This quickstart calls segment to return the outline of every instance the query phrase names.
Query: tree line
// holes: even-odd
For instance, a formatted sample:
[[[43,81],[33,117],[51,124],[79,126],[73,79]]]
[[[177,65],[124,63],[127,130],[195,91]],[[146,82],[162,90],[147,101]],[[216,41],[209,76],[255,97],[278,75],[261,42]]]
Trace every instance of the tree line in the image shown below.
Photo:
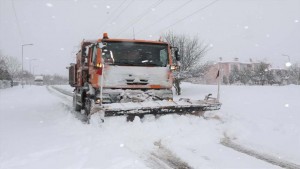
[[[300,78],[300,65],[296,64],[294,64],[288,68],[286,69],[270,69],[270,64],[263,62],[261,62],[253,64],[253,67],[248,67],[238,68],[237,64],[233,66],[229,75],[230,76],[223,76],[222,80],[223,84],[234,84],[255,85],[280,85],[295,84],[299,84]]]
[[[1,53],[1,50],[0,53],[0,80],[19,81],[23,78],[24,82],[28,84],[29,84],[33,83],[34,79],[34,75],[30,72],[26,70],[25,69],[22,73],[21,66],[21,64],[16,57],[7,56]],[[44,79],[44,84],[48,85],[67,84],[68,84],[68,78],[57,74],[53,74],[55,75],[42,75]]]

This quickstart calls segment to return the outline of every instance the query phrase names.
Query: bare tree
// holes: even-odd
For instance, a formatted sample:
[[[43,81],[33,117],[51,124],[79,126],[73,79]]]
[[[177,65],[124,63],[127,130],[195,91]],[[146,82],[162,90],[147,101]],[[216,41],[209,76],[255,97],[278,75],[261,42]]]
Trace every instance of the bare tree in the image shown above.
[[[236,64],[235,66],[234,64],[233,68],[230,73],[229,78],[229,83],[232,84],[236,83],[240,81],[240,72]]]
[[[264,62],[260,62],[254,69],[254,77],[255,81],[256,81],[261,85],[265,85],[268,80],[268,77],[269,71],[268,71],[270,64]]]
[[[288,72],[290,79],[290,83],[299,85],[300,83],[300,64],[293,64],[289,69],[289,74]]]
[[[10,75],[7,70],[7,66],[5,62],[0,57],[0,80],[9,80],[10,79]]]
[[[200,61],[205,55],[208,49],[208,46],[200,42],[198,37],[197,36],[193,37],[192,38],[188,36],[183,34],[177,35],[170,31],[170,32],[167,33],[163,35],[164,40],[171,44],[171,46],[176,47],[179,49],[179,54],[181,58],[180,63],[180,69],[176,72],[175,73],[174,86],[176,90],[176,92],[179,96],[181,94],[180,83],[183,80],[192,77],[196,74],[199,74],[198,71],[203,70],[201,67]]]
[[[252,75],[251,70],[251,68],[247,68],[249,67],[245,68],[239,71],[239,76],[240,82],[244,84],[245,85],[251,83],[251,73]]]
[[[18,77],[16,76],[21,73],[21,65],[18,59],[14,57],[6,56],[6,63],[8,67],[8,71],[12,78]]]
[[[5,57],[1,54],[3,53],[0,53],[0,80],[7,80],[11,79],[11,77],[8,71],[8,65],[7,65]]]
[[[193,37],[192,38],[188,36],[183,34],[177,35],[172,32],[169,32],[165,34],[164,33],[163,38],[174,47],[178,47],[180,56],[181,56],[180,66],[180,70],[183,71],[188,71],[200,65],[200,61],[205,55],[208,49],[208,46],[201,43],[198,37],[197,36]]]
[[[10,76],[11,80],[12,79],[18,76],[21,72],[20,66],[21,66],[20,62],[14,57],[6,56],[1,53],[0,54],[0,66],[2,70],[2,71],[6,71]]]

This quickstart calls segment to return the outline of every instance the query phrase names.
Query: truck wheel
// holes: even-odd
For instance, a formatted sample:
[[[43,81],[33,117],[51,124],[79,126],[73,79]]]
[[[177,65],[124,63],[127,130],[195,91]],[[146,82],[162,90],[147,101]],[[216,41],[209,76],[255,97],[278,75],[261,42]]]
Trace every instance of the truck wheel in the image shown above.
[[[81,110],[81,106],[77,104],[77,100],[76,95],[75,93],[73,96],[73,107],[75,111],[80,111]]]
[[[91,111],[91,100],[88,98],[86,98],[85,101],[84,111],[86,115],[89,115]]]

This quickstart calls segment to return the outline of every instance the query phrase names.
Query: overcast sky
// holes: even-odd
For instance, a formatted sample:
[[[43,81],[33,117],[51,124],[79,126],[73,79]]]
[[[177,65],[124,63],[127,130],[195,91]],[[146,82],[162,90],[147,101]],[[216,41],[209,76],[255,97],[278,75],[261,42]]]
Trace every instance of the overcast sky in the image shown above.
[[[189,36],[198,36],[202,42],[210,45],[210,49],[206,56],[206,60],[217,61],[220,56],[225,61],[231,61],[237,57],[243,62],[248,62],[250,58],[254,60],[262,60],[267,61],[275,67],[283,67],[289,56],[292,63],[300,62],[300,0],[182,0],[0,0],[0,49],[3,54],[16,57],[21,60],[21,49],[22,44],[34,43],[34,46],[24,46],[24,69],[29,71],[29,59],[38,59],[30,62],[36,74],[49,74],[56,73],[62,75],[67,75],[66,66],[75,61],[75,54],[82,39],[97,39],[101,37],[103,32],[107,32],[111,38],[133,38],[133,29],[136,39],[146,39],[157,40],[161,34],[170,30],[179,34],[184,33]]]

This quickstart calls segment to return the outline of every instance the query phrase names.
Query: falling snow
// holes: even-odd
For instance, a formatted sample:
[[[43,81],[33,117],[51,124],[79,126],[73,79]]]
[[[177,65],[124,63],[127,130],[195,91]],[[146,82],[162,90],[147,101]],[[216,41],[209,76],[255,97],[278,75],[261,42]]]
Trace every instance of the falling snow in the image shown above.
[[[49,3],[47,3],[46,6],[51,7],[53,7],[53,4]]]
[[[174,33],[183,33],[191,37],[198,36],[201,42],[213,42],[217,49],[207,52],[207,60],[212,62],[222,55],[225,60],[230,61],[233,57],[231,51],[237,51],[236,56],[242,61],[248,60],[249,57],[255,58],[256,61],[265,59],[275,67],[281,66],[281,68],[285,67],[285,63],[280,53],[285,52],[289,54],[293,63],[298,63],[300,58],[298,55],[299,49],[296,44],[299,44],[299,32],[297,27],[299,24],[299,4],[297,0],[277,1],[246,1],[237,6],[234,1],[223,2],[218,1],[204,10],[199,10],[206,5],[204,1],[195,1],[187,0],[174,3],[170,0],[159,3],[155,3],[152,1],[114,0],[112,1],[106,0],[102,2],[94,0],[60,0],[30,1],[14,0],[15,12],[11,3],[2,3],[1,9],[2,15],[2,30],[1,37],[10,41],[9,43],[1,43],[1,52],[7,55],[16,57],[20,60],[21,49],[15,47],[22,43],[35,43],[38,51],[29,49],[24,49],[24,56],[31,55],[37,58],[42,56],[38,53],[44,53],[43,57],[47,57],[48,62],[40,62],[40,67],[47,67],[51,72],[63,75],[68,75],[64,68],[66,63],[70,62],[69,57],[61,58],[61,62],[57,63],[57,58],[52,56],[60,56],[58,43],[56,39],[63,38],[62,44],[69,55],[73,51],[72,46],[78,45],[82,39],[97,39],[105,31],[109,33],[111,38],[131,38],[133,26],[136,34],[136,39],[149,39],[153,37],[157,39],[161,35],[169,31],[174,31]],[[118,25],[111,28],[107,26],[110,22],[113,26],[115,21]],[[254,48],[255,43],[259,44],[261,48]],[[58,68],[53,68],[52,64],[58,65]],[[93,25],[92,28],[86,28],[87,25]],[[42,68],[40,73],[47,73]],[[281,9],[281,13],[274,9]],[[95,22],[95,17],[100,20]],[[187,2],[187,6],[182,6]],[[282,8],[282,3],[286,5]],[[52,10],[43,10],[46,8]]]

